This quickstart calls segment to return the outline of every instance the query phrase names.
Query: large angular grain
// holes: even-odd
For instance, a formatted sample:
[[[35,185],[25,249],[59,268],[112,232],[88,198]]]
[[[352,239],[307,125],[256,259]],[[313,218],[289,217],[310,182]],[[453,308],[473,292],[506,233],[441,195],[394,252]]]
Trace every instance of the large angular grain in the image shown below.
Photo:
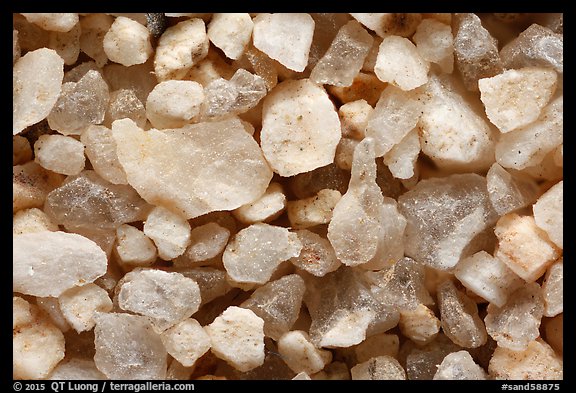
[[[248,13],[215,13],[212,17],[208,25],[207,32],[208,37],[215,46],[221,49],[228,58],[236,60],[243,54],[250,41],[254,24],[251,17]]]
[[[16,135],[28,126],[35,124],[48,116],[56,103],[60,94],[64,72],[64,60],[53,50],[44,48],[27,53],[15,62],[13,70],[13,134]]]
[[[168,28],[159,39],[154,58],[154,69],[156,76],[159,81],[164,81],[170,79],[182,79],[190,69],[208,55],[209,42],[204,21],[198,18],[193,18],[181,22]]]
[[[356,21],[352,20],[342,27],[338,32],[324,56],[317,62],[310,75],[311,80],[319,84],[328,84],[336,86],[350,86],[358,73],[362,67],[364,60],[368,54],[373,42],[372,36]]]
[[[552,70],[544,68],[527,67],[516,70],[508,70],[493,77],[480,79],[478,85],[488,118],[501,132],[505,133],[527,125],[538,119],[541,112],[548,103],[556,89],[557,79],[557,74]]]
[[[376,168],[374,148],[374,142],[372,138],[366,138],[355,148],[352,166],[352,175],[348,191],[336,204],[328,230],[328,237],[339,259],[348,266],[354,266],[370,263],[369,268],[381,268],[389,265],[401,258],[403,254],[402,238],[406,224],[406,220],[397,210],[396,201],[387,197],[383,197],[380,189],[376,182]]]
[[[201,299],[199,286],[194,280],[186,277],[179,273],[150,269],[144,270],[134,270],[124,276],[122,285],[118,294],[118,305],[124,310],[134,312],[149,317],[155,331],[161,332],[188,318],[198,310]]]
[[[475,172],[487,170],[494,161],[494,151],[497,138],[497,131],[482,114],[475,109],[482,104],[476,98],[470,99],[462,95],[455,80],[443,75],[432,75],[425,89],[427,97],[418,125],[422,152],[431,158],[438,167],[460,172]]]
[[[505,168],[522,169],[540,164],[548,153],[552,151],[563,143],[563,96],[556,98],[542,110],[539,118],[530,124],[507,133],[501,135],[499,140],[495,147],[495,153],[497,162]]]
[[[253,19],[254,24],[253,31],[253,42],[255,47],[265,53],[271,58],[277,61],[289,69],[300,72],[304,70],[308,62],[309,53],[313,35],[315,22],[309,14],[303,13],[276,13],[274,14],[260,14]]]
[[[412,90],[424,84],[428,81],[429,62],[423,59],[418,52],[415,45],[408,39],[394,35],[390,35],[385,38],[380,45],[374,71],[376,75],[381,81],[390,83],[405,91]]]
[[[167,364],[167,353],[159,335],[153,331],[152,326],[146,317],[121,313],[97,313],[95,317],[96,322],[94,343],[96,350],[94,357],[96,367],[110,379],[140,380],[145,379],[165,379]]]
[[[478,91],[478,80],[482,78],[491,77],[502,72],[503,68],[498,51],[498,42],[482,24],[481,20],[477,15],[470,13],[462,13],[460,14],[455,14],[452,20],[452,25],[455,32],[454,39],[454,48],[456,59],[456,67],[462,76],[464,84],[468,90],[474,91]]]
[[[509,213],[498,220],[494,232],[498,240],[498,247],[494,256],[503,262],[520,277],[529,282],[535,281],[544,274],[548,266],[552,264],[562,253],[550,240],[546,232],[539,228],[536,224],[533,216],[521,216],[515,213]]]
[[[545,230],[549,237],[558,247],[563,248],[563,181],[560,181],[542,195],[533,206],[534,217],[536,225],[542,229]]]
[[[249,299],[242,303],[241,307],[250,309],[257,315],[264,320],[264,331],[265,335],[277,341],[282,335],[290,330],[300,314],[300,309],[305,290],[305,285],[303,279],[299,276],[295,274],[291,274],[274,281],[270,282],[263,286],[256,289],[252,294]]]
[[[47,195],[44,210],[56,223],[64,225],[68,228],[83,229],[91,231],[115,229],[122,224],[144,219],[150,208],[130,186],[120,184],[116,185],[108,182],[99,177],[94,171],[84,170],[80,174],[68,177],[63,185],[53,190]]]
[[[256,223],[240,231],[227,245],[222,258],[226,270],[231,279],[239,283],[265,284],[270,278],[280,263],[299,255],[302,245],[295,233],[290,232],[285,228],[262,223]]]
[[[45,231],[20,235],[13,237],[13,290],[25,294],[42,297],[49,296],[58,297],[61,293],[70,288],[92,282],[105,273],[107,265],[107,256],[96,243],[80,235],[71,233]]]
[[[264,321],[250,310],[234,306],[230,306],[210,324],[204,328],[210,337],[211,343],[211,351],[219,358],[224,360],[237,370],[244,372],[251,370],[263,364],[265,355],[264,348],[264,334],[263,329]]]
[[[118,158],[127,175],[128,181],[147,202],[178,212],[187,219],[195,217],[217,210],[231,210],[256,200],[264,193],[272,177],[272,173],[259,147],[253,138],[245,132],[241,122],[237,119],[190,125],[180,129],[160,131],[156,130],[143,131],[128,119],[114,121],[112,130],[117,146]]]
[[[333,161],[337,145],[341,137],[340,122],[333,103],[324,89],[318,86],[308,79],[289,80],[279,84],[272,91],[263,101],[261,143],[263,152],[274,171],[283,177],[287,177],[312,170],[329,164]]]
[[[545,341],[537,339],[529,343],[527,349],[522,351],[517,351],[501,347],[497,347],[490,361],[488,372],[493,379],[500,380],[563,380],[563,361]]]
[[[534,23],[521,33],[514,39],[508,43],[501,49],[500,54],[503,64],[507,68],[519,68],[529,66],[534,66],[552,68],[557,72],[563,74],[563,35],[553,31],[546,27]]]
[[[507,348],[516,351],[523,351],[527,349],[531,341],[539,337],[539,329],[544,311],[544,301],[540,286],[536,283],[530,283],[525,286],[520,288],[510,295],[505,305],[500,308],[492,304],[488,305],[487,314],[485,320],[487,332],[498,342],[498,346],[502,348]]]
[[[405,253],[419,262],[429,265],[438,269],[447,270],[455,266],[461,258],[467,256],[476,251],[472,240],[495,222],[497,217],[491,205],[486,187],[486,179],[476,174],[457,174],[442,178],[433,178],[420,181],[416,186],[399,197],[398,204],[400,212],[408,220],[404,236],[405,244]],[[469,246],[472,241],[471,250]]]

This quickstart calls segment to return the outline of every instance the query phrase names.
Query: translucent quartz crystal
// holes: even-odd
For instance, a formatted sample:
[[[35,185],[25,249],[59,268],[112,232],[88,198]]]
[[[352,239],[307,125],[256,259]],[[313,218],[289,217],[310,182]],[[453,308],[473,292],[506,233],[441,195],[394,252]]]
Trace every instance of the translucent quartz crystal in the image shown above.
[[[503,65],[507,68],[519,68],[528,66],[547,67],[552,68],[557,72],[563,74],[563,33],[558,34],[545,27],[536,24],[532,24],[525,30],[518,35],[515,39],[508,43],[501,49],[500,54]]]
[[[344,137],[353,138],[359,140],[363,139],[365,136],[365,131],[368,120],[374,108],[364,99],[350,102],[341,105],[338,111],[341,123],[342,135]]]
[[[127,89],[120,89],[110,93],[109,105],[106,112],[104,120],[104,125],[109,128],[114,120],[126,118],[130,118],[140,127],[144,127],[146,123],[146,109],[133,90]],[[85,130],[82,134],[83,136],[86,132]]]
[[[538,119],[543,109],[549,102],[556,89],[557,81],[557,74],[552,70],[546,68],[527,67],[516,70],[508,70],[493,77],[479,79],[478,86],[481,94],[480,98],[485,107],[487,117],[501,132],[505,133],[527,125]]]
[[[354,266],[368,263],[367,268],[377,269],[387,266],[401,258],[404,253],[402,239],[406,222],[403,216],[397,211],[396,200],[383,196],[375,180],[376,176],[376,166],[374,154],[374,140],[366,137],[355,149],[352,167],[352,175],[347,193],[336,204],[328,229],[328,238],[333,246],[337,256],[345,265]],[[363,229],[359,231],[359,224]]]
[[[79,21],[79,17],[77,13],[21,13],[28,21],[41,27],[42,29],[50,31],[66,32],[71,30]]]
[[[441,270],[448,270],[455,266],[461,258],[469,255],[477,250],[473,239],[496,221],[496,215],[490,203],[486,186],[486,179],[476,174],[457,174],[442,178],[433,178],[422,180],[413,188],[399,197],[398,206],[400,213],[408,220],[404,236],[405,254],[419,262]]]
[[[250,41],[254,24],[249,13],[214,13],[207,29],[207,34],[211,42],[217,47],[223,51],[226,56],[231,59],[238,59],[243,53]]]
[[[253,369],[263,364],[265,359],[264,342],[264,334],[263,329],[264,321],[250,310],[234,306],[230,306],[210,324],[204,327],[210,337],[212,346],[211,351],[219,358],[224,360],[233,367],[241,372],[245,372]]]
[[[522,169],[539,164],[548,153],[552,151],[563,142],[563,96],[559,96],[544,108],[540,116],[537,120],[526,126],[502,135],[500,137],[495,149],[496,159],[499,164],[506,168]]]
[[[204,89],[200,83],[192,81],[168,80],[157,84],[147,97],[146,106],[146,115],[152,126],[158,129],[175,128],[182,127],[191,122],[200,112],[200,108],[204,98]]]
[[[264,79],[245,70],[240,67],[234,74],[230,80],[220,78],[213,81],[205,87],[204,109],[206,117],[217,117],[232,114],[238,114],[246,112],[255,107],[258,103],[267,93],[267,88]]]
[[[165,379],[167,364],[167,353],[159,335],[154,332],[148,318],[140,316],[122,313],[96,313],[94,317],[96,322],[94,343],[96,350],[94,357],[95,366],[110,379],[140,380],[145,379]]]
[[[354,352],[356,356],[356,359],[359,363],[367,361],[374,357],[386,355],[396,358],[398,356],[399,344],[399,337],[395,334],[381,333],[367,337],[363,342],[355,346],[354,347]]]
[[[214,222],[210,222],[193,228],[190,234],[190,243],[182,255],[176,258],[174,262],[175,266],[197,266],[204,262],[208,263],[223,252],[230,236],[230,231]]]
[[[153,52],[151,41],[151,35],[148,29],[141,24],[129,18],[122,16],[117,16],[105,35],[103,39],[103,49],[109,59],[114,62],[119,63],[125,66],[130,66],[146,62]]]
[[[60,362],[52,371],[48,379],[51,380],[103,380],[107,377],[97,369],[93,359],[84,359],[73,357],[75,358],[69,358]]]
[[[374,109],[368,117],[365,131],[366,136],[374,139],[376,157],[382,156],[388,152],[406,136],[417,124],[423,109],[419,92],[405,92],[394,86],[388,85],[382,93]]]
[[[541,288],[537,283],[530,283],[520,288],[511,294],[503,307],[498,307],[492,304],[488,304],[488,313],[485,319],[487,332],[498,342],[498,347],[505,348],[515,351],[522,351],[526,350],[530,342],[540,336],[539,328],[544,311],[544,301]]]
[[[418,52],[415,45],[408,39],[394,35],[385,37],[380,46],[374,69],[375,74],[381,81],[390,83],[405,91],[414,89],[426,83],[428,79],[429,63],[422,58]]]
[[[483,113],[477,110],[483,104],[475,97],[464,97],[461,93],[456,79],[441,75],[431,75],[430,79],[424,90],[427,97],[418,126],[422,151],[433,160],[438,167],[454,171],[465,172],[475,172],[487,170],[494,161],[494,150],[498,132],[486,119]]]
[[[563,361],[546,342],[540,339],[536,339],[528,344],[527,349],[521,351],[517,351],[498,346],[490,362],[488,370],[490,377],[497,380],[563,380]]]
[[[533,206],[534,217],[536,225],[546,231],[549,237],[558,247],[563,248],[563,181],[560,181],[542,195]]]
[[[41,210],[37,208],[30,208],[32,209],[19,210],[13,217],[13,225],[12,229],[13,235],[28,233],[47,231],[51,231],[54,232],[59,230],[58,226]]]
[[[98,176],[94,171],[85,170],[78,175],[68,177],[63,185],[47,194],[44,210],[50,216],[59,224],[64,225],[68,228],[101,229],[114,229],[125,223],[144,219],[149,210],[148,206],[130,186],[124,185],[116,185],[109,183]]]
[[[560,258],[560,260],[549,267],[546,274],[542,287],[545,307],[544,311],[544,315],[548,317],[553,317],[563,312],[563,258]]]
[[[353,83],[354,77],[358,74],[371,47],[373,42],[372,37],[357,21],[353,20],[343,26],[338,32],[325,54],[317,62],[310,75],[310,79],[319,84],[328,84],[336,86],[349,86]]]
[[[415,165],[421,150],[420,141],[417,129],[413,129],[401,139],[402,140],[392,147],[392,149],[383,156],[383,161],[388,167],[393,176],[399,179],[409,179],[413,177],[415,173]]]
[[[13,238],[13,290],[19,293],[42,297],[48,296],[57,297],[66,290],[73,287],[91,283],[106,272],[107,260],[106,254],[96,243],[80,235],[71,233],[46,231],[19,235]]]
[[[13,166],[13,212],[23,209],[35,207],[38,208],[43,205],[47,195],[62,183],[64,176],[59,174],[54,173],[43,168],[35,162],[28,162],[22,165],[17,165]]]
[[[62,58],[66,65],[71,65],[76,63],[80,52],[80,40],[81,29],[80,24],[77,23],[69,32],[59,32],[53,31],[49,33],[49,38],[48,47],[55,50]]]
[[[402,334],[418,344],[426,344],[436,338],[440,330],[441,324],[439,320],[431,309],[420,303],[415,310],[407,310],[405,309],[400,312],[399,328]]]
[[[60,94],[64,72],[64,61],[54,50],[43,48],[27,53],[16,61],[13,68],[13,134],[16,135],[29,126],[37,123],[47,117],[56,103]]]
[[[290,189],[298,199],[313,197],[322,190],[325,189],[337,190],[342,194],[346,192],[350,178],[350,172],[341,169],[333,163],[326,166],[318,168],[314,170],[297,175],[289,179]]]
[[[251,310],[257,315],[264,320],[264,332],[267,337],[277,340],[285,333],[289,331],[298,317],[300,312],[302,301],[306,287],[302,278],[295,274],[290,274],[282,277],[278,280],[272,281],[254,291],[248,300],[244,301],[240,306]]]
[[[307,290],[304,299],[312,320],[309,332],[312,342],[318,347],[348,347],[362,342],[367,335],[380,333],[388,330],[398,324],[399,314],[395,309],[376,299],[369,289],[368,284],[360,272],[348,267],[340,267],[339,269],[322,277],[309,276],[305,278]]]
[[[14,379],[44,379],[64,357],[65,347],[64,337],[62,333],[36,305],[32,304],[20,297],[13,297],[13,361],[12,366]]]
[[[227,245],[222,258],[227,273],[235,282],[245,283],[266,284],[280,263],[299,255],[302,245],[295,233],[290,232],[285,228],[262,223],[256,223],[238,232],[232,240]]]
[[[256,16],[253,20],[254,24],[252,38],[255,47],[283,65],[289,69],[299,72],[304,70],[308,62],[309,53],[314,32],[314,21],[310,15],[305,13],[279,13],[269,14],[263,13]]]
[[[85,153],[89,160],[95,172],[106,181],[115,184],[127,184],[126,174],[120,164],[116,150],[116,143],[110,129],[103,126],[96,126],[92,125],[85,129],[80,138],[85,147]]]
[[[530,205],[535,202],[538,193],[538,187],[535,181],[528,177],[510,173],[500,165],[495,162],[490,168],[486,176],[487,180],[487,187],[490,200],[495,211],[500,215],[504,215]]]
[[[406,373],[399,362],[395,358],[385,355],[381,356],[375,357],[365,362],[356,364],[356,365],[350,369],[352,380],[406,380]]]
[[[418,26],[413,38],[419,54],[424,60],[438,64],[441,68],[443,72],[452,73],[454,62],[454,48],[453,43],[454,39],[450,26],[434,19],[427,18],[422,20]]]
[[[268,166],[256,141],[247,133],[239,120],[234,118],[217,122],[201,123],[186,126],[180,129],[159,131],[155,130],[144,131],[137,127],[130,119],[118,120],[113,123],[112,132],[117,145],[118,158],[127,175],[128,181],[149,203],[176,211],[187,219],[196,217],[217,210],[230,210],[255,200],[264,193],[272,177],[272,172]]]
[[[194,318],[190,318],[178,323],[161,334],[161,339],[168,353],[172,356],[185,367],[190,367],[194,365],[198,359],[208,351],[211,345],[210,338],[201,325]]]
[[[509,295],[525,283],[524,281],[511,270],[500,259],[496,258],[484,251],[480,251],[462,260],[456,265],[454,272],[455,276],[465,287],[489,302],[499,307],[504,305]]]
[[[41,135],[34,145],[35,161],[45,168],[54,172],[66,175],[75,175],[81,172],[84,168],[85,163],[84,146],[81,142],[71,137],[60,135]]]
[[[327,224],[331,221],[334,209],[336,205],[340,200],[342,196],[338,190],[324,189],[319,191],[316,195],[311,197],[287,202],[287,214],[292,228],[297,229],[309,228],[321,224]]]
[[[415,310],[421,304],[430,305],[434,303],[424,284],[424,266],[405,256],[387,269],[373,272],[366,272],[365,275],[370,285],[370,289],[374,297],[383,304],[390,306],[400,311],[405,310]]]
[[[462,350],[448,338],[444,334],[440,333],[435,340],[425,346],[413,348],[408,354],[406,358],[406,367],[407,379],[412,380],[432,380],[437,371],[439,366],[444,358],[450,353]]]
[[[196,281],[200,289],[201,301],[201,306],[227,293],[232,288],[226,280],[226,273],[222,270],[209,267],[196,267],[198,268],[183,269],[178,271],[179,273]]]
[[[408,37],[412,35],[416,29],[422,18],[422,15],[418,13],[350,13],[350,15],[381,37],[385,37],[389,35],[396,35],[404,37]]]
[[[315,276],[320,277],[324,276],[328,273],[334,271],[340,267],[342,263],[338,259],[331,244],[328,240],[313,232],[305,229],[296,231],[298,238],[302,244],[302,248],[299,255],[290,259],[290,262],[300,269],[302,269]]]
[[[67,322],[78,332],[86,331],[90,330],[94,327],[95,323],[93,316],[95,312],[110,312],[113,306],[112,302],[106,290],[93,283],[89,283],[80,287],[75,287],[67,290],[60,295],[58,299],[61,311]]]
[[[465,294],[457,289],[452,281],[446,279],[437,289],[438,304],[440,312],[442,328],[446,336],[458,345],[467,348],[476,348],[486,343],[487,337],[486,328],[483,323],[478,314],[478,309],[476,303]]]
[[[166,29],[159,39],[154,58],[154,71],[159,82],[171,79],[182,79],[191,68],[201,60],[207,56],[209,47],[209,42],[204,21],[199,18],[192,18],[178,23]]]
[[[109,101],[109,88],[99,71],[90,70],[77,82],[70,82],[64,83],[58,99],[48,117],[48,122],[51,128],[65,135],[80,135],[87,126],[94,124],[102,124]]]
[[[258,222],[269,222],[279,217],[283,212],[286,206],[286,196],[284,193],[283,187],[280,183],[272,182],[269,185],[264,194],[257,200],[249,204],[244,205],[233,211],[233,216],[240,221],[247,224],[252,224]]]
[[[81,30],[80,43],[80,50],[96,61],[96,64],[100,67],[104,66],[108,61],[108,57],[104,51],[103,44],[103,38],[108,30],[109,30],[114,20],[111,16],[104,14],[90,14],[82,17],[80,21]]]
[[[116,230],[116,242],[115,249],[121,264],[132,266],[149,266],[156,260],[157,254],[157,250],[152,240],[136,227],[125,224],[122,224]]]
[[[321,57],[326,53],[338,32],[346,23],[352,19],[349,14],[341,13],[309,13],[315,22],[313,38],[309,53],[308,66],[309,70],[313,68]]]
[[[158,250],[159,257],[165,260],[171,260],[183,254],[190,243],[191,239],[191,227],[187,220],[181,216],[161,206],[152,209],[145,220],[143,230],[144,234],[153,240]]]
[[[155,331],[161,332],[188,318],[198,310],[201,300],[201,296],[199,286],[194,280],[175,272],[169,272],[153,269],[135,269],[124,276],[118,295],[118,305],[124,310],[134,312],[149,317]]]
[[[486,380],[487,378],[486,372],[477,364],[476,364],[468,351],[460,351],[458,352],[450,353],[443,359],[441,364],[438,366],[438,370],[432,379],[436,380]]]
[[[549,239],[547,235],[543,230],[536,226],[533,216],[520,216],[515,213],[509,213],[499,219],[494,230],[495,235],[498,239],[498,247],[494,255],[503,262],[515,273],[526,281],[531,282],[535,281],[544,274],[548,266],[561,256],[561,252]]]
[[[87,72],[91,70],[94,71],[101,72],[101,70],[94,61],[85,61],[74,67],[66,72],[63,79],[63,83],[73,82],[76,83],[84,76],[85,76]]]
[[[287,177],[312,170],[329,164],[333,161],[337,145],[341,137],[340,121],[334,106],[325,90],[308,79],[287,80],[279,84],[263,100],[261,140],[261,146],[265,156],[270,165],[280,176]]]
[[[305,372],[308,374],[313,374],[323,369],[325,365],[329,363],[332,359],[332,354],[330,351],[316,348],[310,341],[307,333],[299,330],[285,332],[278,340],[278,352],[286,363],[296,373]]]
[[[496,39],[490,35],[489,31],[484,28],[479,17],[472,13],[458,13],[453,15],[452,21],[452,25],[455,32],[454,41],[454,50],[456,58],[456,66],[462,76],[464,84],[468,90],[474,91],[478,91],[478,80],[482,78],[491,77],[501,73],[504,69],[498,51],[498,43]]]

